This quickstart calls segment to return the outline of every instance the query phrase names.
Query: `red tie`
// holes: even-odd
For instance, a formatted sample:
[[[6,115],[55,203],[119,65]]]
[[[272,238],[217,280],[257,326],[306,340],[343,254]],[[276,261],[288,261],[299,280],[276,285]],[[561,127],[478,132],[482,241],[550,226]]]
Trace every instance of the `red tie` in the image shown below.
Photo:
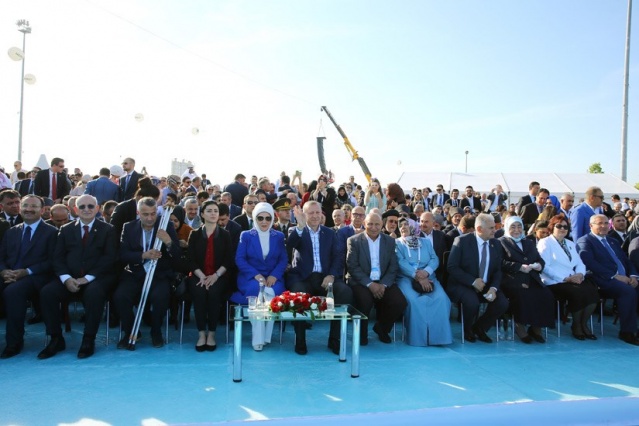
[[[52,199],[55,200],[57,199],[57,181],[56,177],[57,173],[54,172],[52,176],[52,180],[51,183],[52,187],[51,189]]]
[[[88,242],[89,231],[89,227],[88,225],[84,225],[83,227],[83,231],[82,242],[83,247],[86,246],[87,240]]]

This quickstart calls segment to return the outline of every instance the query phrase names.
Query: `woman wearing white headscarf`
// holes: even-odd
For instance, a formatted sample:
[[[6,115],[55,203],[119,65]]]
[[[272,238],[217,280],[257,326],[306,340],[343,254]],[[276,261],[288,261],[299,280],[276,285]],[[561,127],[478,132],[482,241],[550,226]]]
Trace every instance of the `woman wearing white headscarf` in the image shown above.
[[[503,273],[501,288],[509,300],[511,310],[515,319],[515,332],[524,343],[530,343],[534,340],[542,343],[546,342],[541,333],[541,327],[554,327],[554,306],[555,300],[553,294],[543,283],[540,274],[546,264],[538,252],[534,242],[525,238],[523,222],[519,216],[511,216],[506,219],[504,230],[504,236],[499,239],[503,249],[502,269]],[[526,325],[530,326],[527,330]]]
[[[416,237],[407,219],[402,217],[399,221],[401,237],[396,240],[396,252],[399,267],[398,284],[408,303],[404,314],[407,328],[407,343],[413,346],[446,345],[452,343],[452,334],[449,320],[451,303],[443,288],[435,276],[435,271],[440,263],[429,239]]]
[[[265,293],[269,299],[282,293],[285,289],[283,278],[288,262],[284,234],[273,229],[274,213],[273,209],[269,203],[261,202],[256,205],[252,213],[253,223],[253,229],[241,233],[236,255],[236,263],[238,270],[237,286],[238,290],[229,298],[233,303],[245,305],[248,297],[258,295],[261,283],[265,284]],[[253,348],[257,351],[261,351],[264,345],[270,343],[273,326],[273,321],[252,321],[252,340]]]

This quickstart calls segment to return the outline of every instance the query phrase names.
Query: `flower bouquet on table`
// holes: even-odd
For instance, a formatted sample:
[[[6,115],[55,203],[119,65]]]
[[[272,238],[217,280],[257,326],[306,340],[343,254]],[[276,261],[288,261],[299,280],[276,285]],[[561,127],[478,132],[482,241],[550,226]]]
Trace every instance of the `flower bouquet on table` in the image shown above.
[[[312,296],[306,293],[300,292],[294,292],[284,291],[281,295],[275,296],[270,302],[269,308],[271,312],[276,313],[291,312],[295,318],[298,315],[306,316],[309,312],[311,320],[315,320],[315,312],[324,312],[327,308],[326,301],[317,296]]]

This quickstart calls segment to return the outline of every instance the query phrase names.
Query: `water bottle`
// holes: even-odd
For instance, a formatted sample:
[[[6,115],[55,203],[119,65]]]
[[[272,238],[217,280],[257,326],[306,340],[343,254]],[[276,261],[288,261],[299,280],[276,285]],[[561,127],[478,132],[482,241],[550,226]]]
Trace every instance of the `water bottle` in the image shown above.
[[[327,311],[332,312],[336,311],[335,310],[335,306],[333,290],[333,283],[328,283],[328,287],[326,299],[327,309]]]
[[[265,290],[265,286],[263,281],[260,281],[259,285],[260,287],[257,302],[257,309],[259,310],[263,310],[267,307],[266,305]]]

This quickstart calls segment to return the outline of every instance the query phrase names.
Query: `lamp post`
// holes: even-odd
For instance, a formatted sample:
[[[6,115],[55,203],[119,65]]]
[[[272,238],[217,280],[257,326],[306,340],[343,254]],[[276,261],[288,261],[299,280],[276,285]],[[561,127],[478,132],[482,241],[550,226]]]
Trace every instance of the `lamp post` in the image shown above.
[[[467,149],[465,152],[465,173],[467,173],[468,167],[467,168],[468,164],[468,156],[469,152]]]
[[[23,115],[24,82],[25,64],[25,59],[26,35],[31,33],[31,28],[28,21],[24,20],[19,20],[15,23],[18,27],[18,31],[23,33],[23,46],[22,51],[23,55],[22,62],[21,85],[20,113],[19,122],[19,129],[18,152],[18,161],[22,161],[22,137]]]

